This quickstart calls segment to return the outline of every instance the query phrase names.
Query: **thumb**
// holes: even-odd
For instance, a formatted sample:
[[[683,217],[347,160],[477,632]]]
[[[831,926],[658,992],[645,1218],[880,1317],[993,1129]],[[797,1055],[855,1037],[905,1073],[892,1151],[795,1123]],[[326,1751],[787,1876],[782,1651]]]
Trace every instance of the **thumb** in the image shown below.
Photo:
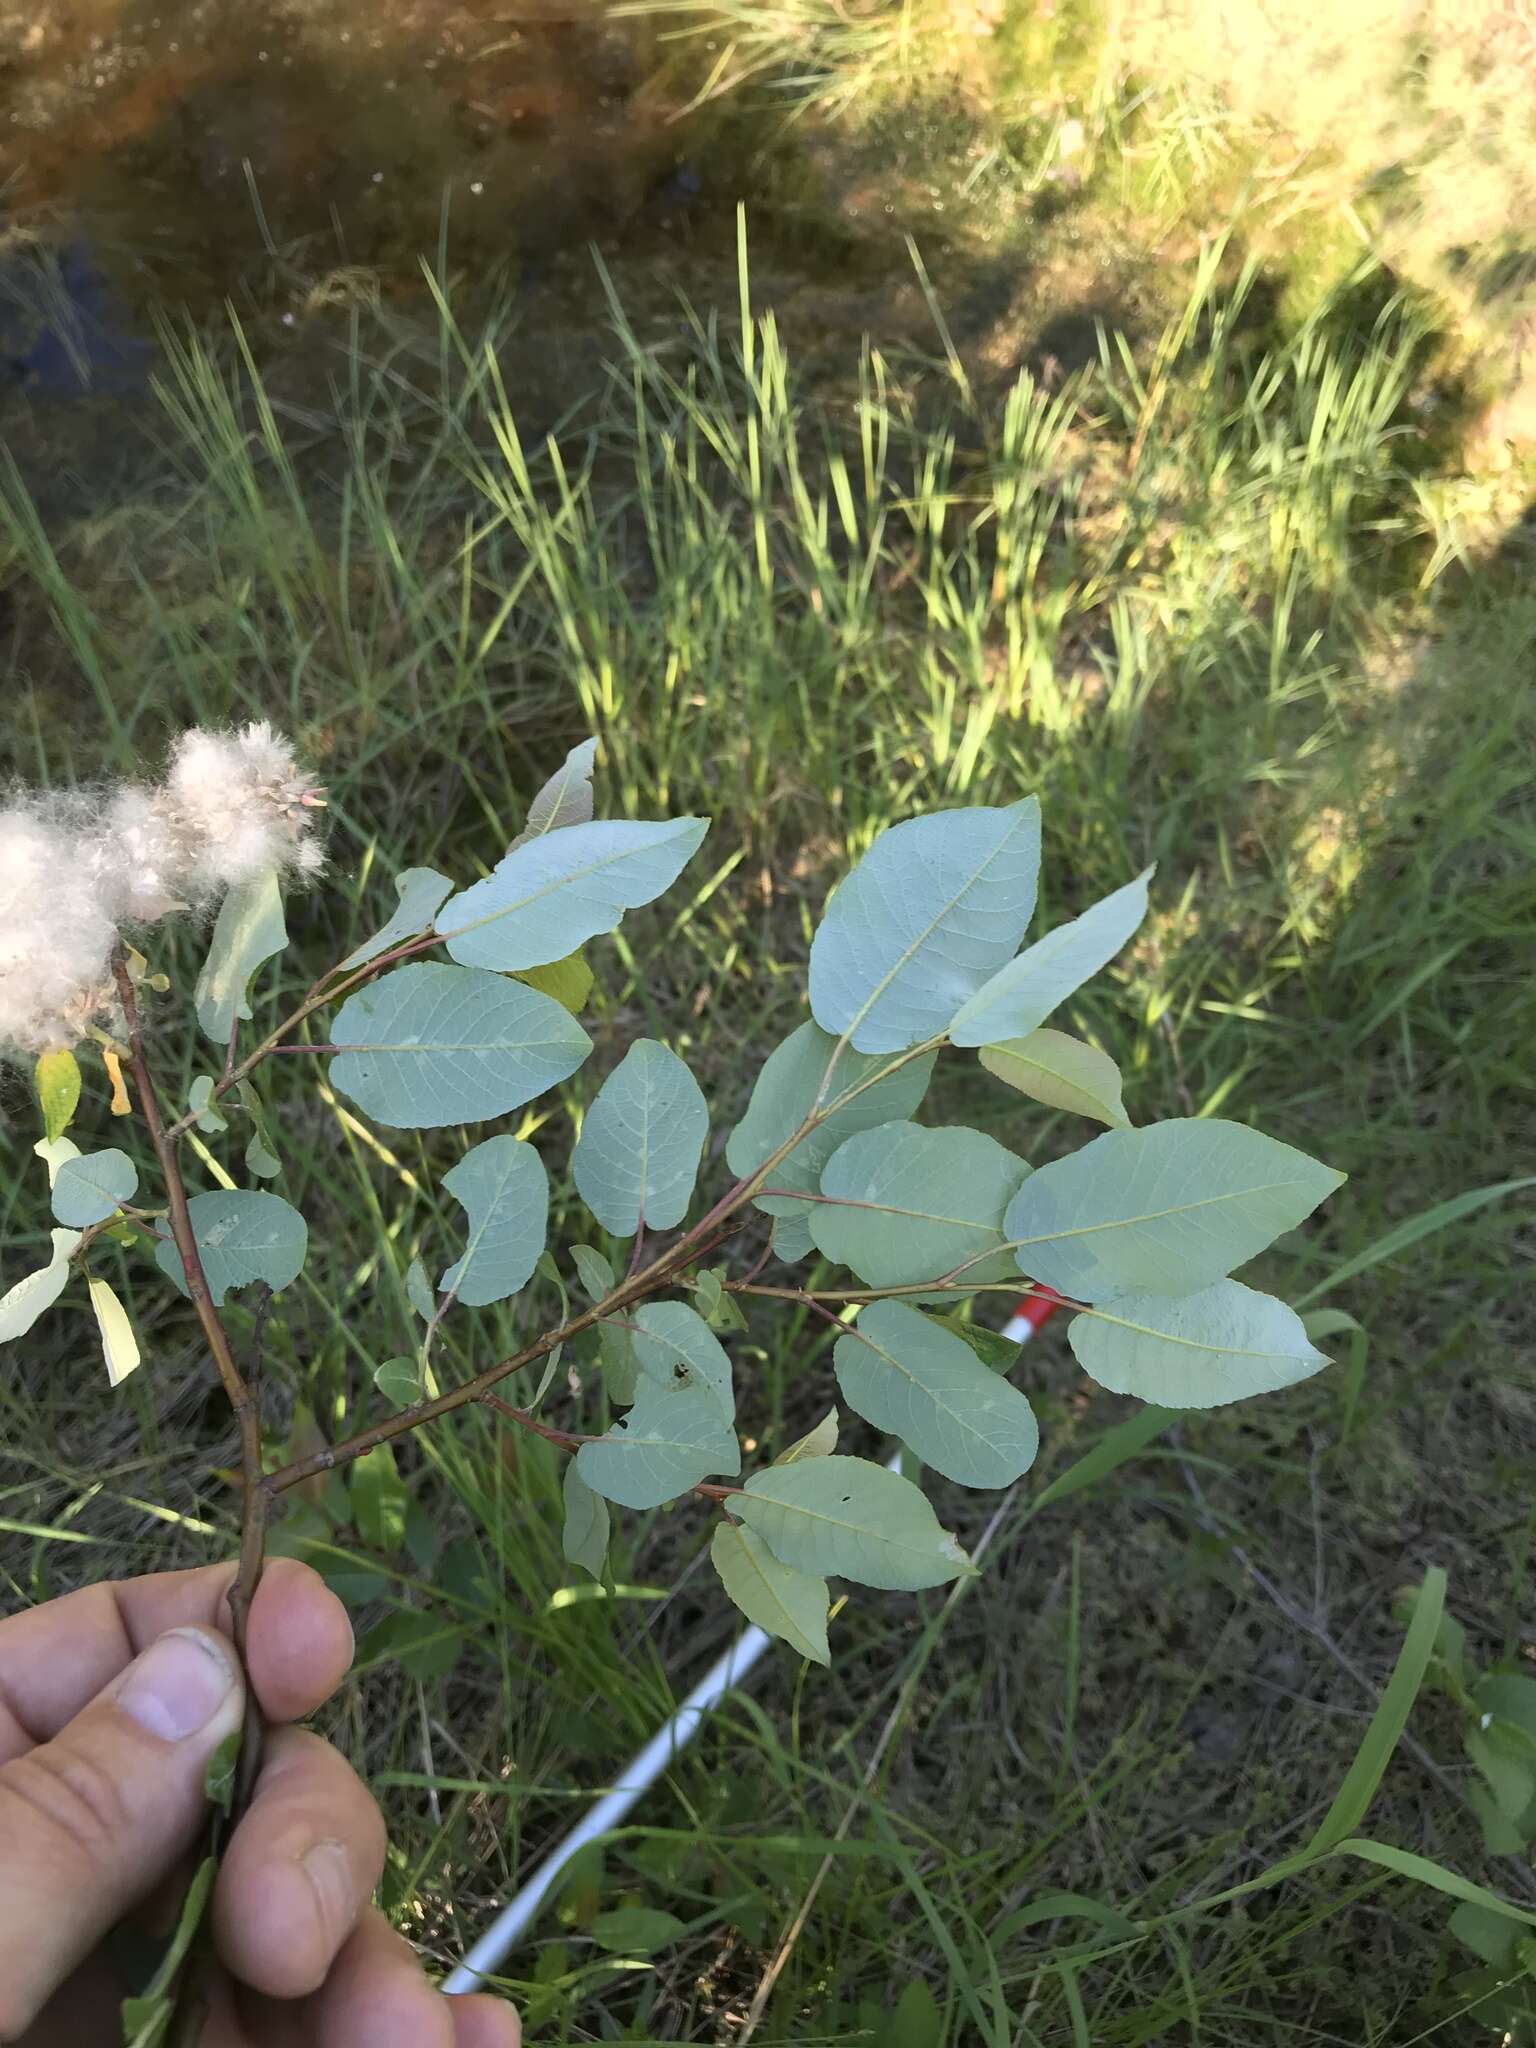
[[[183,1627],[160,1637],[52,1740],[0,1767],[0,2041],[16,2040],[55,1990],[116,1922],[153,1889],[191,1845],[206,1814],[204,1771],[215,1748],[241,1725],[245,1686],[232,1645],[211,1630]]]

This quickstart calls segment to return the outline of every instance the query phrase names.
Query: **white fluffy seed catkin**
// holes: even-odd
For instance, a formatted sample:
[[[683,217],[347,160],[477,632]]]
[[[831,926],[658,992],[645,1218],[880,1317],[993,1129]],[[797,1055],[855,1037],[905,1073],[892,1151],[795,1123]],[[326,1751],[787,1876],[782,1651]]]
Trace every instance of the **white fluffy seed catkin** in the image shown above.
[[[0,807],[0,1052],[25,1055],[77,1043],[92,1023],[112,1024],[116,1007],[110,958],[121,934],[193,906],[204,908],[224,890],[270,868],[308,879],[324,864],[312,830],[321,795],[297,764],[290,743],[262,722],[229,734],[193,729],[178,741],[163,785],[120,783],[84,795],[15,797]]]

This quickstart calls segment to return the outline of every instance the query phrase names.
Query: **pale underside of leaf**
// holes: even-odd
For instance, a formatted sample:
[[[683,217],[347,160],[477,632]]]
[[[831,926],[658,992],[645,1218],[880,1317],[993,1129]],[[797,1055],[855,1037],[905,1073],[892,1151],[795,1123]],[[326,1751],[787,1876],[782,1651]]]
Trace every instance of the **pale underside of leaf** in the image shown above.
[[[950,1028],[951,1041],[958,1046],[972,1047],[1023,1037],[1035,1030],[1057,1006],[1112,959],[1139,926],[1146,914],[1148,885],[1154,870],[1150,867],[1136,879],[1093,906],[1080,917],[1053,930],[1008,963],[960,1009]]]
[[[692,1387],[673,1392],[642,1378],[629,1413],[602,1437],[582,1444],[577,1454],[577,1465],[585,1484],[615,1503],[638,1510],[660,1506],[708,1477],[733,1477],[740,1469],[740,1448],[715,1396],[704,1388]]]
[[[691,1198],[708,1130],[708,1112],[702,1093],[685,1063],[667,1048],[652,1040],[639,1040],[604,1083],[585,1118],[572,1158],[572,1171],[579,1195],[606,1230],[618,1237],[632,1237],[642,1223],[653,1229],[671,1229],[682,1221]]]
[[[599,821],[547,833],[510,851],[487,878],[454,896],[437,920],[451,958],[460,964],[509,971],[539,966],[564,957],[591,938],[615,929],[625,911],[650,902],[670,886],[705,836],[708,819],[686,818],[663,822]]]
[[[443,1178],[443,1188],[464,1206],[470,1222],[464,1255],[441,1276],[441,1290],[452,1290],[466,1306],[485,1306],[505,1299],[526,1284],[543,1250],[547,1226],[548,1178],[541,1157],[531,1144],[500,1134],[472,1148]]]
[[[112,1149],[81,1155],[61,1162],[53,1182],[52,1205],[56,1219],[68,1228],[83,1228],[104,1220],[135,1194],[138,1183],[137,1171],[131,1159],[120,1150]]]
[[[1031,1176],[1009,1206],[1004,1226],[1021,1270],[1072,1298],[1091,1301],[1132,1290],[1177,1295],[1205,1288],[1303,1220],[1345,1177],[1305,1155],[1248,1128],[1214,1119],[1177,1119],[1136,1130],[1113,1130]]]
[[[247,995],[248,984],[259,967],[284,949],[288,941],[279,879],[275,870],[266,870],[229,890],[221,906],[205,960],[194,991],[194,1004],[200,1028],[215,1044],[227,1045],[237,1017],[248,1020],[252,1014]]]
[[[610,1515],[607,1501],[588,1486],[579,1472],[575,1458],[567,1462],[563,1478],[564,1520],[562,1534],[562,1552],[567,1561],[579,1566],[597,1581],[602,1579],[610,1537]]]
[[[435,916],[453,890],[452,880],[424,866],[401,871],[393,878],[398,900],[397,907],[388,920],[373,936],[351,952],[341,963],[342,969],[354,969],[366,964],[391,948],[413,937],[431,930]]]
[[[1017,1091],[1052,1108],[1087,1116],[1116,1129],[1129,1126],[1122,1099],[1122,1080],[1115,1062],[1101,1051],[1065,1033],[1044,1026],[1023,1037],[979,1048],[981,1066]]]
[[[779,1561],[815,1576],[830,1573],[881,1588],[906,1591],[948,1582],[970,1568],[954,1537],[941,1528],[926,1497],[907,1480],[865,1460],[833,1455],[754,1472],[741,1495],[732,1496],[732,1511],[759,1534]]]
[[[1004,809],[979,808],[936,813],[903,822],[882,833],[836,892],[812,944],[809,997],[815,1022],[861,1051],[890,1053],[946,1031],[957,1010],[1014,954],[1033,911],[1039,864],[1040,822],[1039,803],[1033,796]]]
[[[80,1242],[80,1232],[68,1229],[55,1229],[50,1232],[53,1253],[48,1264],[26,1275],[0,1297],[0,1342],[7,1342],[26,1334],[61,1294],[69,1278],[69,1258]]]
[[[959,1484],[989,1488],[1009,1485],[1031,1467],[1038,1450],[1038,1427],[1028,1401],[1004,1376],[989,1369],[963,1340],[901,1302],[887,1301],[867,1305],[850,1333],[837,1341],[833,1357],[839,1386],[850,1406],[876,1426],[899,1437],[920,1459]]]
[[[423,1128],[486,1119],[520,1106],[573,1073],[591,1051],[591,1041],[578,1023],[554,1000],[517,982],[475,969],[420,963],[400,967],[348,999],[335,1019],[332,1038],[344,1050],[331,1062],[330,1081],[377,1121],[400,1127]]]
[[[711,1560],[725,1591],[749,1621],[823,1667],[831,1663],[827,1638],[828,1590],[824,1579],[793,1570],[779,1561],[753,1529],[722,1522],[716,1529],[711,1545]]]
[[[109,1386],[115,1388],[141,1364],[141,1352],[126,1310],[109,1284],[92,1276],[88,1281],[89,1298],[95,1315],[102,1344]]]
[[[890,1287],[937,1279],[962,1266],[966,1285],[977,1286],[1009,1278],[1017,1269],[1004,1245],[1003,1218],[1013,1196],[1030,1172],[1028,1165],[984,1133],[961,1127],[927,1128],[902,1120],[851,1137],[832,1155],[821,1176],[822,1201],[811,1205],[807,1221],[813,1240],[828,1258],[849,1266],[870,1287]]]
[[[1104,1387],[1168,1408],[1212,1407],[1289,1386],[1315,1374],[1331,1361],[1309,1342],[1299,1317],[1286,1304],[1232,1280],[1222,1280],[1199,1292],[1176,1298],[1147,1293],[1122,1295],[1072,1319],[1068,1339],[1082,1368]]]
[[[936,1056],[929,1052],[882,1073],[891,1063],[887,1056],[860,1054],[843,1045],[809,1021],[776,1047],[759,1073],[745,1117],[734,1127],[727,1145],[727,1164],[738,1177],[750,1175],[797,1131],[820,1099],[826,1117],[769,1170],[765,1186],[816,1193],[826,1162],[845,1140],[858,1133],[914,1113],[926,1092]],[[781,1258],[802,1258],[810,1248],[807,1218],[811,1204],[781,1195],[755,1197],[758,1209],[796,1228],[775,1231],[775,1244]]]
[[[719,1405],[728,1421],[735,1421],[735,1402],[730,1361],[721,1343],[696,1311],[685,1303],[671,1301],[644,1304],[632,1311],[634,1358],[642,1374],[665,1390],[696,1386],[706,1389]]]
[[[190,1198],[189,1212],[206,1280],[215,1305],[222,1305],[227,1291],[261,1280],[277,1291],[292,1283],[302,1269],[307,1249],[307,1226],[300,1212],[268,1190],[207,1191]],[[183,1294],[188,1292],[180,1255],[172,1241],[163,1239],[156,1247],[157,1263]]]

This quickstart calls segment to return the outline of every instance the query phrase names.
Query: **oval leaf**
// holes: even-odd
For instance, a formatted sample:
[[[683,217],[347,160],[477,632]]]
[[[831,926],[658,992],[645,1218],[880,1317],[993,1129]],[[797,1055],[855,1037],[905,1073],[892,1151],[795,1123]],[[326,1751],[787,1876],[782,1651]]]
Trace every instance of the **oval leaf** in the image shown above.
[[[569,751],[560,769],[543,785],[530,806],[524,831],[511,842],[510,851],[549,832],[583,824],[592,819],[594,808],[592,777],[598,742],[590,737]]]
[[[80,1098],[82,1078],[74,1053],[66,1048],[46,1051],[37,1057],[34,1072],[35,1091],[43,1115],[46,1140],[54,1141],[60,1138],[72,1120]]]
[[[602,1321],[598,1325],[599,1348],[605,1388],[610,1402],[617,1406],[628,1406],[635,1401],[641,1378],[635,1354],[633,1333],[626,1323]]]
[[[779,1561],[810,1575],[831,1573],[872,1586],[894,1590],[912,1590],[948,1582],[971,1568],[955,1537],[942,1529],[928,1500],[916,1486],[885,1468],[861,1459],[834,1455],[771,1467],[752,1475],[741,1495],[732,1496],[731,1510],[761,1537]]]
[[[1135,1130],[1109,1132],[1031,1176],[1010,1205],[1004,1226],[1023,1272],[1073,1298],[1092,1300],[1133,1290],[1175,1296],[1203,1289],[1298,1224],[1343,1182],[1345,1176],[1248,1127],[1213,1119],[1176,1119]]]
[[[191,1197],[189,1216],[214,1305],[222,1305],[227,1291],[263,1280],[276,1292],[292,1283],[303,1267],[307,1249],[307,1228],[303,1216],[279,1196],[263,1190],[214,1190]],[[188,1289],[176,1245],[166,1238],[156,1246],[157,1263],[184,1295]]]
[[[277,870],[268,869],[229,890],[220,908],[207,955],[195,988],[194,1001],[198,1022],[205,1035],[221,1046],[228,1044],[237,1018],[249,1019],[252,1014],[246,990],[261,964],[281,952],[288,942]]]
[[[332,1038],[345,1049],[331,1062],[330,1081],[377,1121],[400,1127],[423,1128],[484,1119],[518,1107],[575,1072],[592,1048],[586,1032],[550,997],[492,974],[434,963],[404,965],[349,998],[336,1017]]]
[[[588,1487],[620,1505],[641,1510],[662,1505],[711,1475],[733,1476],[740,1470],[740,1446],[714,1395],[699,1387],[669,1392],[642,1377],[633,1406],[603,1437],[582,1443],[575,1462]]]
[[[1122,1080],[1115,1062],[1101,1051],[1063,1032],[1042,1027],[1021,1038],[981,1047],[979,1055],[982,1067],[1021,1093],[1052,1108],[1085,1115],[1112,1127],[1129,1127],[1122,1099]]]
[[[594,1248],[585,1244],[572,1244],[570,1254],[582,1289],[594,1304],[601,1302],[615,1289],[615,1278],[612,1267],[608,1260]]]
[[[735,1404],[730,1361],[721,1344],[696,1311],[684,1303],[672,1301],[645,1304],[632,1311],[634,1356],[641,1373],[660,1387],[671,1390],[687,1387],[702,1387],[717,1401],[728,1420],[734,1420]]]
[[[444,1273],[439,1286],[468,1306],[483,1306],[506,1299],[527,1283],[544,1248],[548,1211],[548,1178],[542,1159],[531,1144],[500,1134],[473,1147],[443,1178],[442,1187],[464,1206],[469,1218],[468,1242],[463,1256]]]
[[[708,1129],[708,1113],[703,1095],[685,1063],[661,1043],[644,1038],[636,1042],[603,1085],[587,1113],[572,1158],[573,1178],[583,1201],[606,1230],[620,1238],[633,1237],[641,1224],[653,1229],[669,1229],[682,1222],[692,1194]]]
[[[810,1004],[816,1023],[865,1052],[896,1051],[948,1030],[958,1010],[1014,955],[1033,913],[1040,855],[1040,810],[1032,796],[1004,809],[977,808],[936,813],[902,822],[881,833],[835,894],[813,941],[810,963]]]
[[[81,1229],[106,1219],[135,1194],[138,1184],[137,1168],[127,1154],[114,1148],[65,1160],[59,1167],[53,1183],[52,1206],[56,1219],[67,1227]]]
[[[840,1423],[839,1412],[834,1406],[811,1431],[793,1443],[772,1462],[777,1465],[786,1465],[807,1458],[827,1456],[835,1451]]]
[[[829,1602],[826,1580],[797,1571],[779,1561],[753,1529],[723,1522],[716,1528],[711,1544],[711,1561],[727,1594],[748,1620],[766,1633],[782,1639],[803,1656],[825,1667],[830,1663],[827,1630]]]
[[[578,1469],[575,1458],[566,1463],[563,1481],[564,1520],[561,1549],[566,1560],[579,1566],[597,1581],[602,1579],[610,1537],[610,1516],[607,1502],[587,1485]]]
[[[142,1355],[126,1311],[110,1285],[99,1278],[91,1277],[88,1281],[89,1298],[98,1325],[110,1387],[116,1387],[139,1366]]]
[[[1030,1172],[1028,1165],[984,1133],[960,1127],[932,1129],[897,1121],[849,1139],[832,1157],[822,1174],[821,1192],[831,1200],[811,1205],[807,1218],[812,1238],[826,1256],[853,1269],[871,1288],[939,1279],[958,1267],[968,1287],[1011,1278],[1016,1268],[1004,1245],[1003,1218],[1010,1202]]]
[[[1175,1300],[1153,1293],[1122,1295],[1102,1309],[1075,1317],[1068,1328],[1069,1343],[1080,1364],[1101,1386],[1168,1408],[1206,1408],[1280,1389],[1312,1376],[1331,1361],[1311,1345],[1296,1313],[1276,1299],[1229,1279]]]
[[[373,1375],[374,1383],[384,1398],[397,1408],[406,1408],[422,1398],[423,1382],[420,1364],[416,1357],[398,1356],[387,1360],[376,1367]]]
[[[647,1956],[668,1945],[686,1932],[685,1924],[674,1915],[660,1910],[641,1907],[626,1907],[596,1915],[591,1924],[592,1937],[604,1948],[614,1953]]]
[[[352,969],[366,964],[394,946],[432,929],[434,917],[455,886],[451,880],[428,868],[411,868],[396,874],[394,884],[398,899],[397,909],[378,931],[339,963],[343,969]]]
[[[980,1046],[1025,1036],[1034,1031],[1057,1006],[1113,958],[1139,926],[1146,914],[1148,883],[1155,870],[1151,868],[1068,923],[1053,930],[1002,968],[955,1015],[949,1035],[957,1046]]]
[[[871,1080],[888,1062],[884,1057],[855,1053],[813,1023],[804,1023],[775,1049],[760,1071],[746,1113],[732,1132],[726,1148],[727,1165],[737,1176],[749,1176],[798,1129],[821,1095],[824,1106],[862,1083],[870,1082],[804,1137],[771,1171],[769,1185],[815,1193],[826,1163],[841,1144],[855,1134],[912,1114],[923,1100],[936,1056],[928,1053],[895,1069],[885,1079]],[[776,1196],[761,1196],[754,1205],[771,1216],[803,1226],[812,1204]],[[799,1229],[789,1238],[775,1228],[775,1249],[785,1260],[803,1257],[810,1247],[808,1233]]]
[[[837,1381],[850,1406],[876,1426],[901,1438],[922,1460],[947,1477],[970,1487],[1002,1487],[1010,1484],[1032,1465],[1038,1450],[1038,1426],[1027,1399],[1005,1378],[987,1367],[967,1343],[900,1302],[884,1300],[863,1308],[852,1332],[836,1341],[834,1358]]]
[[[614,930],[625,911],[650,902],[670,886],[704,837],[709,820],[685,818],[662,822],[604,821],[578,825],[531,840],[506,855],[489,877],[454,896],[437,920],[451,958],[461,964],[510,971],[561,960],[589,938]]]
[[[0,1342],[10,1341],[27,1333],[63,1291],[69,1277],[69,1258],[80,1242],[80,1234],[75,1230],[57,1229],[51,1231],[52,1256],[48,1264],[25,1276],[0,1297]]]

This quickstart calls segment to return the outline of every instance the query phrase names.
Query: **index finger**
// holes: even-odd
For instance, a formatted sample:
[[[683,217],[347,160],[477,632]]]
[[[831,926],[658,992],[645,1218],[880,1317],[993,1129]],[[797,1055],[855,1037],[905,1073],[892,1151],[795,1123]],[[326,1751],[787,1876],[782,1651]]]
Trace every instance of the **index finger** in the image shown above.
[[[155,1638],[174,1628],[194,1625],[231,1631],[227,1596],[236,1567],[224,1564],[90,1586],[0,1622],[0,1763],[52,1738]],[[250,1610],[248,1638],[249,1677],[267,1721],[288,1722],[313,1711],[337,1686],[350,1664],[354,1640],[344,1607],[310,1568],[293,1559],[273,1559],[266,1567]]]

